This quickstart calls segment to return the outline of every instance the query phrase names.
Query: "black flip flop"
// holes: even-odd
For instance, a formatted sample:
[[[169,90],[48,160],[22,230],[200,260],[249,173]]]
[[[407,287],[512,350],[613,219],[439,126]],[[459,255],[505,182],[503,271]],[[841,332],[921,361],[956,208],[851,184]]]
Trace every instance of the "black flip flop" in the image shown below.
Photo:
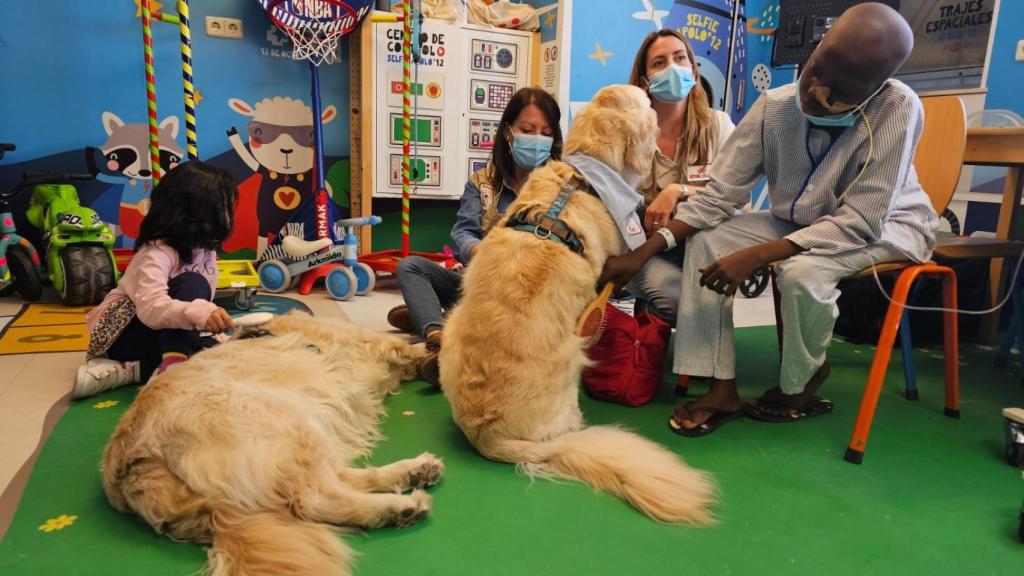
[[[692,402],[685,405],[683,408],[690,416],[701,412],[712,415],[703,423],[691,428],[686,428],[681,421],[677,421],[675,415],[669,419],[669,427],[676,434],[687,437],[698,437],[705,436],[715,431],[727,422],[743,417],[742,409],[730,412],[722,409],[710,406],[693,406]]]
[[[834,407],[831,401],[817,396],[813,396],[799,408],[789,406],[784,403],[761,399],[757,400],[757,404],[745,403],[742,411],[748,417],[761,421],[772,423],[790,423],[831,412]]]

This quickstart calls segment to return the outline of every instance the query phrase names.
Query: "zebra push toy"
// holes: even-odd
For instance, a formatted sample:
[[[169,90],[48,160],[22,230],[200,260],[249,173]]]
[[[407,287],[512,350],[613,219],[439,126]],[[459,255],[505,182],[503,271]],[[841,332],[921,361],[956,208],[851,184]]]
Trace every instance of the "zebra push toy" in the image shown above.
[[[324,191],[299,209],[293,221],[286,225],[285,234],[278,236],[265,252],[265,258],[257,268],[261,288],[270,293],[279,293],[296,286],[300,294],[305,295],[311,292],[316,281],[322,278],[329,295],[338,300],[346,300],[355,295],[366,295],[375,287],[375,272],[368,264],[358,261],[358,247],[354,227],[375,225],[381,222],[381,217],[371,216],[338,220],[336,207]],[[326,236],[319,236],[321,230],[327,230]]]

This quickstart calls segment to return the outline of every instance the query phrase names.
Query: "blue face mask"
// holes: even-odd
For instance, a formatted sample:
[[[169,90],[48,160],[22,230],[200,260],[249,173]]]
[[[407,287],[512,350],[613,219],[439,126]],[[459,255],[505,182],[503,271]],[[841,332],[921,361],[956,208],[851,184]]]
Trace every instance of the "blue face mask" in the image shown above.
[[[650,77],[648,91],[653,97],[663,102],[673,103],[683,101],[697,83],[695,79],[691,68],[674,65]]]
[[[801,102],[799,86],[796,92],[796,102],[798,109],[802,112],[809,122],[820,127],[852,127],[856,120],[855,114],[863,109],[867,103],[885,86],[884,82],[878,89],[869,96],[861,103],[848,111],[839,114],[824,116],[816,116],[804,113]]]
[[[515,163],[522,168],[529,170],[542,165],[550,158],[553,141],[552,137],[536,134],[515,133],[513,137],[512,152]]]

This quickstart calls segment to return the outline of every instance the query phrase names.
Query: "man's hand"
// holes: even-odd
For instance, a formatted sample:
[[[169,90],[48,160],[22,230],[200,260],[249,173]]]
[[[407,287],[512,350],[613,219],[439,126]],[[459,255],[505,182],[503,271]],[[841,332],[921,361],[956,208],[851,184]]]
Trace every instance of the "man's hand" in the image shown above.
[[[606,262],[597,283],[597,287],[603,287],[606,283],[611,282],[619,289],[623,286],[639,273],[646,261],[637,252],[631,252],[623,255],[610,257]]]
[[[667,225],[671,220],[683,192],[681,184],[675,183],[666,187],[658,194],[653,202],[645,208],[644,217],[644,227],[649,233]]]
[[[740,250],[717,260],[707,267],[699,270],[702,274],[700,280],[700,285],[713,291],[728,296],[733,296],[738,288],[747,277],[757,269],[773,262],[786,259],[799,253],[804,249],[786,239],[781,239]]]
[[[753,247],[735,252],[716,261],[707,267],[699,270],[702,274],[700,281],[700,285],[713,291],[728,296],[733,296],[740,285],[753,271],[767,263],[762,261],[757,251],[758,247]]]
[[[209,316],[204,327],[204,331],[214,334],[218,334],[223,332],[230,328],[234,327],[233,320],[224,308],[216,308]]]

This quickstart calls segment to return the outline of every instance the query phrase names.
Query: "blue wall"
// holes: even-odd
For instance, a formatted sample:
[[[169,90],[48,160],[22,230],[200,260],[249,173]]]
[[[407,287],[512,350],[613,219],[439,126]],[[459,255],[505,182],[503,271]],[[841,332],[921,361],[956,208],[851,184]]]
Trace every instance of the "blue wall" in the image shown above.
[[[128,124],[145,124],[147,117],[141,21],[131,0],[99,3],[70,0],[53,0],[49,2],[18,2],[6,7],[0,22],[0,64],[4,90],[0,92],[0,141],[15,142],[19,148],[0,164],[0,187],[9,188],[25,170],[85,170],[85,148],[101,146],[108,138],[100,117],[110,111]],[[253,106],[265,98],[292,97],[310,105],[310,78],[308,64],[287,57],[290,46],[253,0],[204,0],[192,2],[192,23],[194,84],[201,97],[197,106],[199,157],[229,170],[240,181],[240,189],[255,195],[260,179],[232,148],[225,131],[235,126],[245,143],[249,118],[229,108],[228,99],[240,99]],[[154,45],[159,119],[176,116],[180,126],[172,147],[185,148],[185,138],[178,26],[154,21]],[[335,118],[325,125],[325,152],[332,166],[349,152],[348,69],[344,64],[321,67],[321,92],[324,107],[335,106]],[[130,179],[114,174],[122,182],[87,182],[78,187],[84,204],[108,207],[100,214],[109,222],[120,225],[118,205],[126,196],[111,189],[122,185],[128,193],[145,192],[150,184],[147,178]],[[207,37],[203,28],[206,15],[238,18],[243,22],[244,40],[231,40]],[[335,199],[347,203],[347,179],[334,170]],[[247,223],[255,219],[253,202],[238,217]],[[19,230],[26,225],[17,218],[28,198],[14,204]],[[311,191],[311,177],[296,187]],[[240,243],[251,250],[255,241],[247,238]],[[166,10],[173,12],[175,1],[163,3]]]
[[[681,28],[694,47],[702,76],[711,83],[715,108],[723,108],[729,41],[732,33],[728,17],[734,4],[733,0],[658,0],[645,3],[640,0],[625,2],[613,0],[577,0],[573,4],[570,98],[577,106],[589,100],[596,91],[607,84],[627,81],[636,51],[644,36],[653,30],[666,27]],[[728,110],[737,122],[747,107],[755,101],[759,93],[754,85],[766,86],[759,80],[768,79],[768,88],[782,85],[792,81],[792,71],[788,69],[770,69],[771,32],[776,26],[778,18],[778,0],[750,0],[740,7],[743,27],[737,36],[737,53],[733,63],[733,80],[735,90],[741,81],[745,84],[743,101],[738,111],[733,104]],[[752,77],[756,69],[759,82]],[[654,7],[654,18],[650,13],[649,7]]]
[[[1024,62],[1015,62],[1014,56],[1018,40],[1024,39],[1024,2],[1017,0],[1001,0],[993,43],[988,80],[989,89],[986,99],[986,109],[1008,109],[1024,116]]]
[[[1021,123],[1024,113],[1024,62],[1015,62],[1014,57],[1017,41],[1024,38],[1024,2],[1017,0],[1002,0],[1000,4],[988,73],[988,90],[985,100],[985,124],[1010,125]],[[974,167],[972,174],[971,191],[991,195],[991,201],[969,201],[962,230],[967,233],[979,230],[995,231],[1005,179],[1006,170],[998,167]],[[1016,237],[1021,237],[1023,233],[1018,229]],[[1007,111],[1007,113],[993,113],[993,111]],[[1017,219],[1024,227],[1024,219]]]
[[[132,0],[107,1],[103,10],[94,3],[77,0],[54,0],[47,2],[17,2],[7,6],[0,24],[0,63],[5,89],[0,92],[0,139],[18,142],[17,158],[28,159],[101,142],[105,137],[99,118],[104,111],[113,111],[127,122],[146,122],[146,108],[141,25]],[[263,98],[277,96],[300,98],[308,104],[310,96],[308,66],[292,59],[261,55],[261,50],[281,50],[266,38],[273,26],[253,0],[203,0],[192,2],[192,25],[194,81],[203,98],[198,107],[198,138],[202,157],[211,157],[230,149],[224,130],[232,126],[244,127],[245,119],[228,108],[228,98],[239,98],[253,104]],[[153,39],[160,118],[184,115],[177,26],[155,22]],[[321,88],[324,102],[347,111],[347,68],[339,65],[323,69]],[[245,37],[242,41],[206,37],[203,20],[208,14],[242,19]],[[328,125],[325,146],[329,155],[348,155],[348,114],[342,114]],[[184,146],[183,132],[178,140]],[[173,0],[166,5],[173,10]]]

